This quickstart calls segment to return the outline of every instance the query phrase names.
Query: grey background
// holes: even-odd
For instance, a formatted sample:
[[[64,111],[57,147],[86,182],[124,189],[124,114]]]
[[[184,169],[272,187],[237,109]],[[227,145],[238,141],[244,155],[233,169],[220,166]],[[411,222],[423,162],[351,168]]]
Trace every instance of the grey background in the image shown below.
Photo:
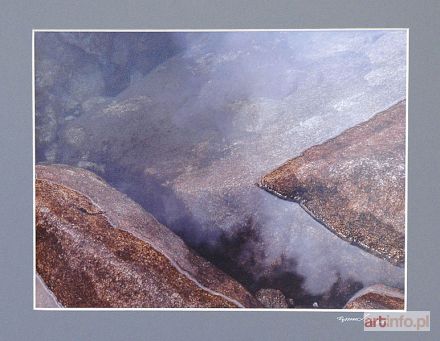
[[[1,62],[0,153],[0,244],[0,340],[128,340],[132,339],[159,340],[251,340],[340,339],[347,340],[363,338],[388,339],[395,337],[402,339],[439,339],[438,249],[440,212],[439,190],[440,150],[437,135],[440,130],[439,106],[440,16],[440,2],[436,0],[405,1],[401,0],[263,1],[160,1],[16,1],[2,1],[0,12]],[[54,312],[32,311],[32,132],[31,41],[33,28],[160,29],[221,28],[341,28],[345,27],[410,27],[409,145],[408,278],[408,310],[431,310],[431,333],[364,333],[362,324],[354,322],[342,324],[335,319],[338,315],[355,316],[360,314],[337,313],[277,312]]]

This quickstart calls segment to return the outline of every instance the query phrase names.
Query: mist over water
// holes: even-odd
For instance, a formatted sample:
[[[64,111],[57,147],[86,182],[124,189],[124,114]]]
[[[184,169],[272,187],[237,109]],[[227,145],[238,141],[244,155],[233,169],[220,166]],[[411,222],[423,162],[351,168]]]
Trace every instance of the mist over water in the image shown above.
[[[87,70],[76,75],[75,84],[66,83],[54,93],[49,85],[37,87],[37,106],[41,119],[37,126],[37,143],[42,136],[37,162],[61,162],[91,169],[138,202],[163,223],[180,235],[194,248],[220,254],[225,240],[232,240],[249,226],[250,231],[232,254],[233,261],[257,278],[275,271],[293,272],[303,279],[301,285],[308,295],[326,294],[338,280],[360,282],[364,286],[377,283],[403,288],[404,271],[340,239],[310,217],[299,205],[277,198],[254,186],[259,177],[312,146],[324,142],[405,97],[406,77],[406,31],[335,31],[329,32],[293,32],[167,33],[153,39],[157,54],[148,49],[148,55],[155,59],[143,69],[142,54],[133,47],[119,47],[116,37],[103,51],[100,44],[94,45],[96,50],[80,49],[85,40],[73,40],[70,36],[53,52],[47,46],[55,43],[50,39],[42,39],[36,50],[36,76],[66,63],[59,51],[65,44],[76,51],[72,64],[79,63]],[[66,112],[66,104],[73,100],[76,113]],[[55,101],[60,96],[66,100],[60,104]],[[123,86],[117,81],[118,77],[126,80]],[[153,33],[136,33],[145,36]],[[167,44],[157,44],[165,39]]]

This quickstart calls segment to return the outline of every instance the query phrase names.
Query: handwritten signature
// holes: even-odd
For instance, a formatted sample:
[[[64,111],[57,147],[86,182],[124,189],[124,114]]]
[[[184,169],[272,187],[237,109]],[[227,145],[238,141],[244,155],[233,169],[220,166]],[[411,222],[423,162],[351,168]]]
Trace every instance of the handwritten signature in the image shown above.
[[[352,317],[338,316],[337,319],[338,320],[342,323],[349,322],[359,322],[364,321],[365,318],[371,314],[366,314],[362,317]]]

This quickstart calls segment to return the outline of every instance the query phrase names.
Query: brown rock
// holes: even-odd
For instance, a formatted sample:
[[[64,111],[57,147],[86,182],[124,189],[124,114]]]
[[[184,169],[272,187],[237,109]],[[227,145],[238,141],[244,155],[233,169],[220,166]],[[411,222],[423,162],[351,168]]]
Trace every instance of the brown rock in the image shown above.
[[[299,202],[306,211],[338,236],[358,246],[395,264],[402,266],[405,260],[405,114],[405,101],[401,101],[388,109],[377,114],[371,119],[348,130],[336,137],[320,145],[311,147],[298,157],[287,162],[261,179],[259,186],[282,198]]]
[[[351,298],[344,307],[346,309],[381,309],[404,310],[404,295],[402,291],[398,289],[392,288],[384,285],[378,284],[362,289]]]
[[[288,308],[288,304],[284,295],[280,290],[274,289],[260,289],[255,295],[256,298],[267,308]]]
[[[248,307],[262,306],[241,285],[190,250],[182,240],[158,222],[138,205],[121,193],[106,184],[103,180],[86,170],[59,165],[47,166],[36,166],[36,249],[37,271],[61,304],[66,307]]]

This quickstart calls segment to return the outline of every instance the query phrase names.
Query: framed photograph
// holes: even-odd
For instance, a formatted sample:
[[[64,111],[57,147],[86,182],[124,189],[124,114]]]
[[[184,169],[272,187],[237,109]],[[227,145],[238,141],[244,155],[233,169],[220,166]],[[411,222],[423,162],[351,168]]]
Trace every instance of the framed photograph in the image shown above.
[[[408,29],[321,29],[313,30],[73,31],[34,31],[35,175],[35,308],[179,309],[370,310],[405,310],[406,162],[408,42]]]

